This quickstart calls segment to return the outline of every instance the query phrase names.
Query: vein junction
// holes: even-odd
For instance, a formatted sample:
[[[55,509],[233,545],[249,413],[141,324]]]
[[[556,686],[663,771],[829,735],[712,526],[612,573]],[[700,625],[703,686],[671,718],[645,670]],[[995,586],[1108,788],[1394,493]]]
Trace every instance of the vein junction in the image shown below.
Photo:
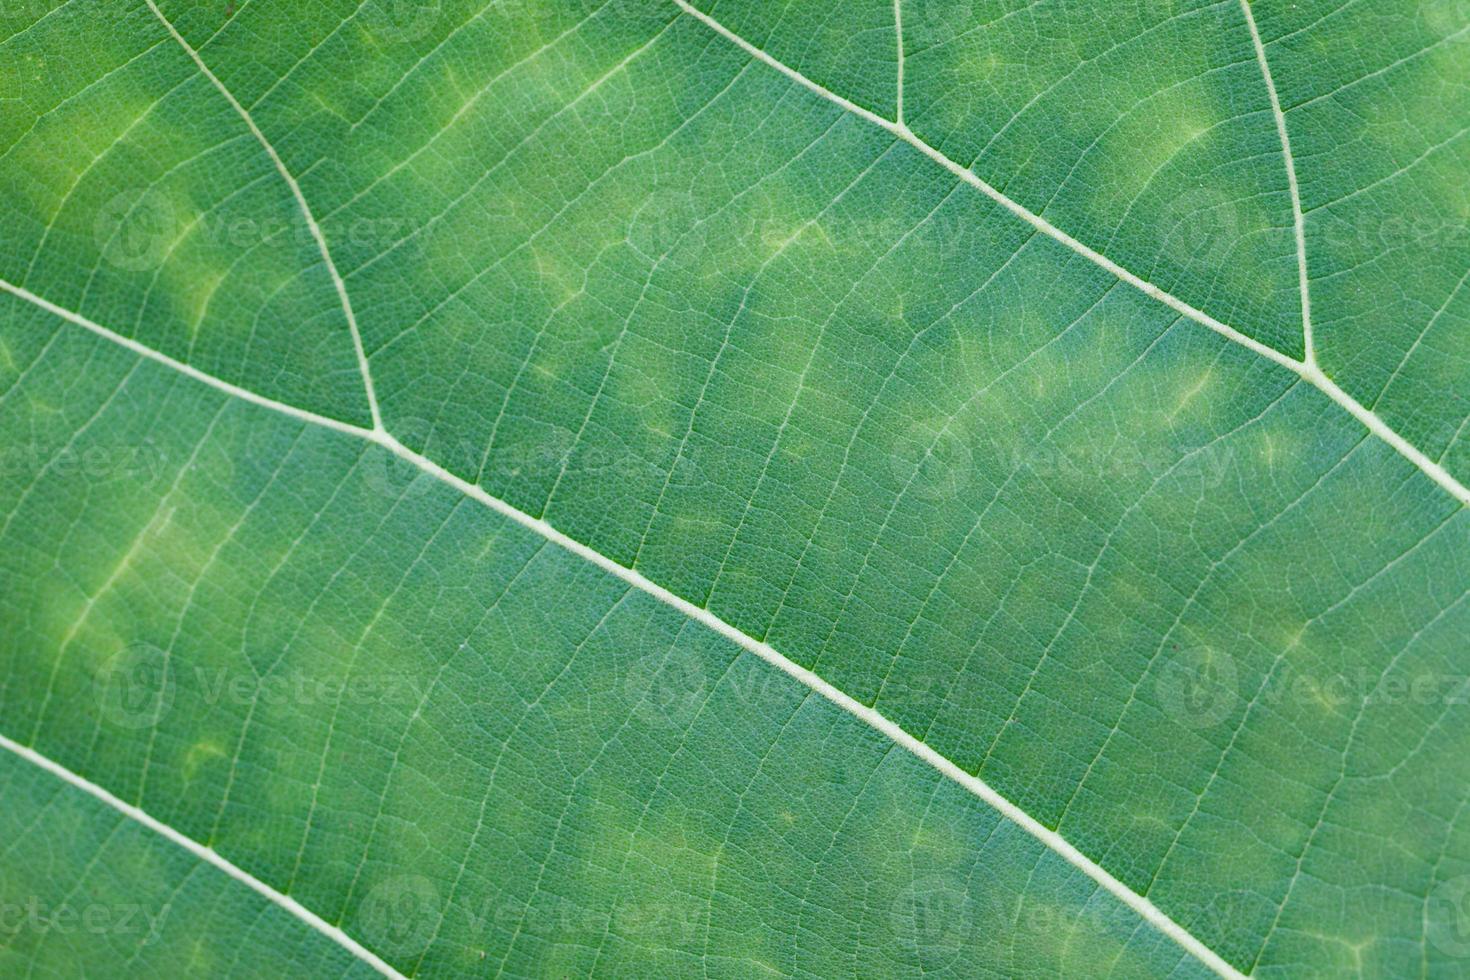
[[[964,771],[870,707],[865,706],[770,647],[624,566],[510,505],[403,445],[382,426],[369,368],[347,293],[297,184],[251,118],[150,0],[148,5],[203,72],[242,117],[292,189],[330,269],[348,319],[373,418],[373,428],[366,429],[273,400],[221,380],[56,305],[22,287],[0,280],[0,289],[121,346],[230,395],[305,422],[359,438],[392,453],[444,483],[681,612],[754,654],[877,730],[1020,825],[1221,976],[1240,977],[1239,972],[1157,908],[975,776]],[[672,0],[682,10],[755,58],[821,97],[903,140],[1022,220],[1137,289],[1234,342],[1294,372],[1327,395],[1459,501],[1470,506],[1470,491],[1327,377],[1316,364],[1312,343],[1302,212],[1288,137],[1263,47],[1247,2],[1242,2],[1275,113],[1290,182],[1300,269],[1306,356],[1296,360],[1240,332],[1128,271],[1010,198],[914,134],[903,120],[903,49],[901,0],[893,2],[898,44],[898,107],[896,120],[888,120],[832,92],[759,49],[684,0]],[[139,811],[125,813],[210,861],[207,851]],[[67,778],[65,770],[0,736],[0,744]],[[363,958],[373,956],[338,932],[333,938]],[[280,904],[274,891],[257,882],[250,886]],[[316,928],[322,928],[309,912],[291,910]],[[104,789],[91,794],[123,810]]]
[[[181,362],[55,304],[21,287],[0,279],[0,289],[136,353],[237,398],[305,422],[359,438],[387,450],[432,477],[677,610],[777,668],[884,735],[1016,823],[1222,977],[1236,978],[1244,975],[1154,905],[1076,849],[1056,831],[1047,828],[979,778],[967,772],[872,708],[864,705],[763,642],[758,641],[722,619],[570,537],[543,520],[529,515],[408,448],[383,429],[366,429],[273,400],[231,384]]]
[[[1291,202],[1297,260],[1304,343],[1304,363],[1315,366],[1316,361],[1312,326],[1309,281],[1306,256],[1305,223],[1294,159],[1285,118],[1269,65],[1263,41],[1248,0],[1239,0],[1250,33],[1257,58],[1267,90],[1281,146]]]
[[[678,7],[751,55],[814,93],[903,140],[1025,222],[1145,294],[1236,343],[1287,368],[1323,392],[1465,506],[1470,506],[1470,490],[1331,380],[1316,364],[1309,338],[1305,360],[1297,360],[1242,333],[1131,272],[1013,200],[916,135],[904,122],[889,120],[846,99],[772,57],[685,0],[672,0]],[[1301,226],[1298,219],[1298,249],[1304,304],[1306,310],[1305,254]],[[1279,125],[1285,154],[1291,160],[1283,122]],[[1300,203],[1294,191],[1295,209],[1300,213]],[[1261,52],[1262,68],[1270,78]],[[1294,186],[1294,166],[1290,169]],[[1309,322],[1305,325],[1310,339]]]

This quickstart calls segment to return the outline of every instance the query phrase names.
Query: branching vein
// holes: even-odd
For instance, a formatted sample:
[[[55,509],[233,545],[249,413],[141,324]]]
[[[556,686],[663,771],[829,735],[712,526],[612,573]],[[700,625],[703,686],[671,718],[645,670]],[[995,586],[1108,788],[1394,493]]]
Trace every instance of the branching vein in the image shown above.
[[[1304,341],[1304,360],[1307,365],[1315,365],[1316,361],[1312,327],[1309,283],[1307,265],[1304,218],[1294,160],[1285,119],[1268,61],[1263,41],[1256,24],[1249,0],[1240,0],[1266,87],[1282,148],[1292,210],[1299,277],[1300,301]]]
[[[349,329],[364,387],[374,430],[383,432],[383,425],[363,342],[346,288],[327,247],[327,243],[299,186],[279,155],[246,109],[204,62],[199,54],[164,15],[153,0],[145,0],[151,11],[194,62],[201,72],[222,95],[241,118],[268,155],[298,204],[305,223],[319,250],[339,298]]]
[[[847,111],[897,136],[1028,224],[1152,298],[1234,342],[1296,373],[1328,396],[1460,502],[1462,506],[1470,506],[1470,490],[1336,384],[1311,359],[1297,360],[1244,334],[1117,264],[1009,197],[913,133],[907,125],[883,117],[845,99],[763,51],[685,0],[672,0],[682,10],[763,63]]]
[[[311,424],[350,435],[392,453],[432,477],[687,616],[773,666],[879,732],[1016,823],[1222,977],[1243,975],[1163,912],[981,780],[961,768],[872,708],[865,706],[812,672],[709,612],[452,473],[401,443],[384,429],[363,342],[347,291],[299,185],[250,115],[152,1],[145,0],[151,11],[242,119],[269,156],[297,202],[332,279],[348,323],[371,414],[372,428],[365,428],[282,403],[227,382],[115,332],[19,286],[0,280],[0,289],[110,341],[234,397]],[[1470,491],[1327,377],[1316,364],[1312,334],[1303,211],[1285,118],[1248,0],[1240,0],[1272,106],[1288,178],[1296,239],[1305,350],[1300,361],[1260,342],[1139,277],[1032,212],[914,134],[906,125],[904,111],[904,44],[901,0],[893,0],[897,56],[896,119],[888,120],[836,94],[758,48],[685,0],[672,0],[683,11],[758,60],[821,97],[901,139],[1028,224],[1152,298],[1310,382],[1459,501],[1470,506]],[[400,977],[397,971],[339,929],[209,849],[26,746],[0,735],[0,747],[22,757],[180,846],[270,900],[387,977]]]
[[[409,449],[386,431],[355,426],[258,395],[202,372],[51,302],[21,287],[0,279],[0,289],[141,355],[231,395],[310,424],[324,426],[379,446],[459,492],[678,611],[773,666],[885,736],[992,807],[1093,880],[1144,919],[1222,977],[1241,978],[1242,974],[1154,905],[1082,853],[1058,833],[1046,827],[979,778],[966,771],[874,709],[864,705],[767,644],[757,640],[722,619],[560,531],[542,519],[535,518],[447,470],[421,454]],[[189,841],[191,851],[214,854],[202,845]],[[162,825],[149,817],[143,822],[163,834]],[[165,836],[182,841],[182,835],[170,829]]]

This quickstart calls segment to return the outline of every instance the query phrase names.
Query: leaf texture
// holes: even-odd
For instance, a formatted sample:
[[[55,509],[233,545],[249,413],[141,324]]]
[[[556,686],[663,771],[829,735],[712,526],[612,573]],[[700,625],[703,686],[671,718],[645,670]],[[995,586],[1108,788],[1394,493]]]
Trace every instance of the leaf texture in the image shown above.
[[[1462,3],[1168,2],[526,0],[213,5],[48,0],[0,18],[0,746],[0,924],[6,972],[467,975],[1457,976],[1467,961],[1470,527],[1470,195],[1470,11]]]

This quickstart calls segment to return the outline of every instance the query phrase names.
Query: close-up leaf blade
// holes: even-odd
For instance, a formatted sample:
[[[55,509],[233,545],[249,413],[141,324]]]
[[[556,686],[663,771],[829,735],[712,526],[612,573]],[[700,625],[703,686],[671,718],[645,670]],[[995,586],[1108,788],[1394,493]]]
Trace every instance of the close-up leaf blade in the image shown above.
[[[15,973],[514,975],[1458,976],[1470,955],[1470,839],[1465,828],[1470,552],[1465,436],[1470,413],[1470,9],[1461,4],[871,0],[846,5],[625,0],[200,5],[67,0],[8,10],[0,21],[0,618],[0,726],[8,855],[0,859],[0,956]]]

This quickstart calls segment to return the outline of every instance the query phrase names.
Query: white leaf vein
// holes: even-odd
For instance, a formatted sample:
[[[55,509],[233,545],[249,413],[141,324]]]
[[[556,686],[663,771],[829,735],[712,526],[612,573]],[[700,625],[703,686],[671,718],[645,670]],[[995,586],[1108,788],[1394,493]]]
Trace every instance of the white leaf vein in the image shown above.
[[[407,980],[402,974],[338,928],[325,921],[295,900],[268,885],[215,852],[81,776],[28,747],[0,734],[0,747],[33,764],[179,846],[200,860],[218,869],[338,944],[383,976],[397,980]]]
[[[976,776],[969,773],[874,709],[862,704],[814,673],[708,611],[673,593],[642,575],[467,481],[405,446],[385,430],[363,428],[266,398],[198,370],[0,278],[0,289],[130,350],[232,396],[305,422],[352,436],[385,449],[444,484],[680,612],[781,671],[878,732],[988,804],[1097,883],[1155,928],[1222,977],[1243,978],[1241,973],[1157,907]],[[356,954],[362,947],[345,934],[191,839],[185,846],[230,873]],[[0,736],[0,746],[16,751],[112,805],[180,844],[189,839],[27,748]]]
[[[246,109],[204,62],[199,54],[164,15],[153,0],[145,0],[148,7],[204,75],[241,118],[265,151],[289,189],[301,211],[305,223],[321,255],[339,298],[347,323],[363,383],[374,430],[383,431],[383,425],[364,346],[352,306],[343,281],[330,254],[325,238],[298,184],[275,149]]]
[[[1310,366],[1316,363],[1312,326],[1305,232],[1305,223],[1294,159],[1286,122],[1269,64],[1265,47],[1248,0],[1239,0],[1246,21],[1268,94],[1281,146],[1287,178],[1292,211],[1299,280],[1300,301],[1304,341],[1304,362]]]
[[[296,201],[333,282],[346,316],[374,427],[368,429],[282,403],[221,380],[0,279],[0,288],[110,341],[234,397],[308,423],[360,438],[396,455],[445,484],[675,609],[777,668],[874,729],[990,805],[1085,874],[1222,977],[1240,977],[1240,973],[1164,913],[975,776],[968,773],[870,707],[865,706],[769,646],[626,567],[453,474],[402,444],[384,429],[365,351],[348,293],[300,187],[251,116],[151,0],[147,6],[241,118],[268,155]],[[1004,194],[914,134],[904,122],[904,52],[901,0],[893,3],[897,51],[896,120],[888,120],[841,97],[774,58],[684,0],[672,0],[682,10],[763,63],[825,99],[900,138],[1034,228],[1175,311],[1297,374],[1327,395],[1464,505],[1470,505],[1470,491],[1327,377],[1316,364],[1312,338],[1303,214],[1288,133],[1262,41],[1247,0],[1241,0],[1281,141],[1292,206],[1302,304],[1305,357],[1300,361],[1255,340],[1126,270]],[[268,899],[388,977],[402,976],[372,952],[289,897],[205,847],[30,748],[0,734],[0,746],[33,763],[180,846]]]
[[[1297,360],[1245,334],[1140,277],[1075,238],[1011,198],[916,135],[906,124],[889,120],[842,97],[765,52],[685,0],[672,0],[679,8],[755,58],[823,98],[902,139],[1020,219],[1140,291],[1232,341],[1298,374],[1333,400],[1465,506],[1470,506],[1470,490],[1341,388],[1311,360]]]

